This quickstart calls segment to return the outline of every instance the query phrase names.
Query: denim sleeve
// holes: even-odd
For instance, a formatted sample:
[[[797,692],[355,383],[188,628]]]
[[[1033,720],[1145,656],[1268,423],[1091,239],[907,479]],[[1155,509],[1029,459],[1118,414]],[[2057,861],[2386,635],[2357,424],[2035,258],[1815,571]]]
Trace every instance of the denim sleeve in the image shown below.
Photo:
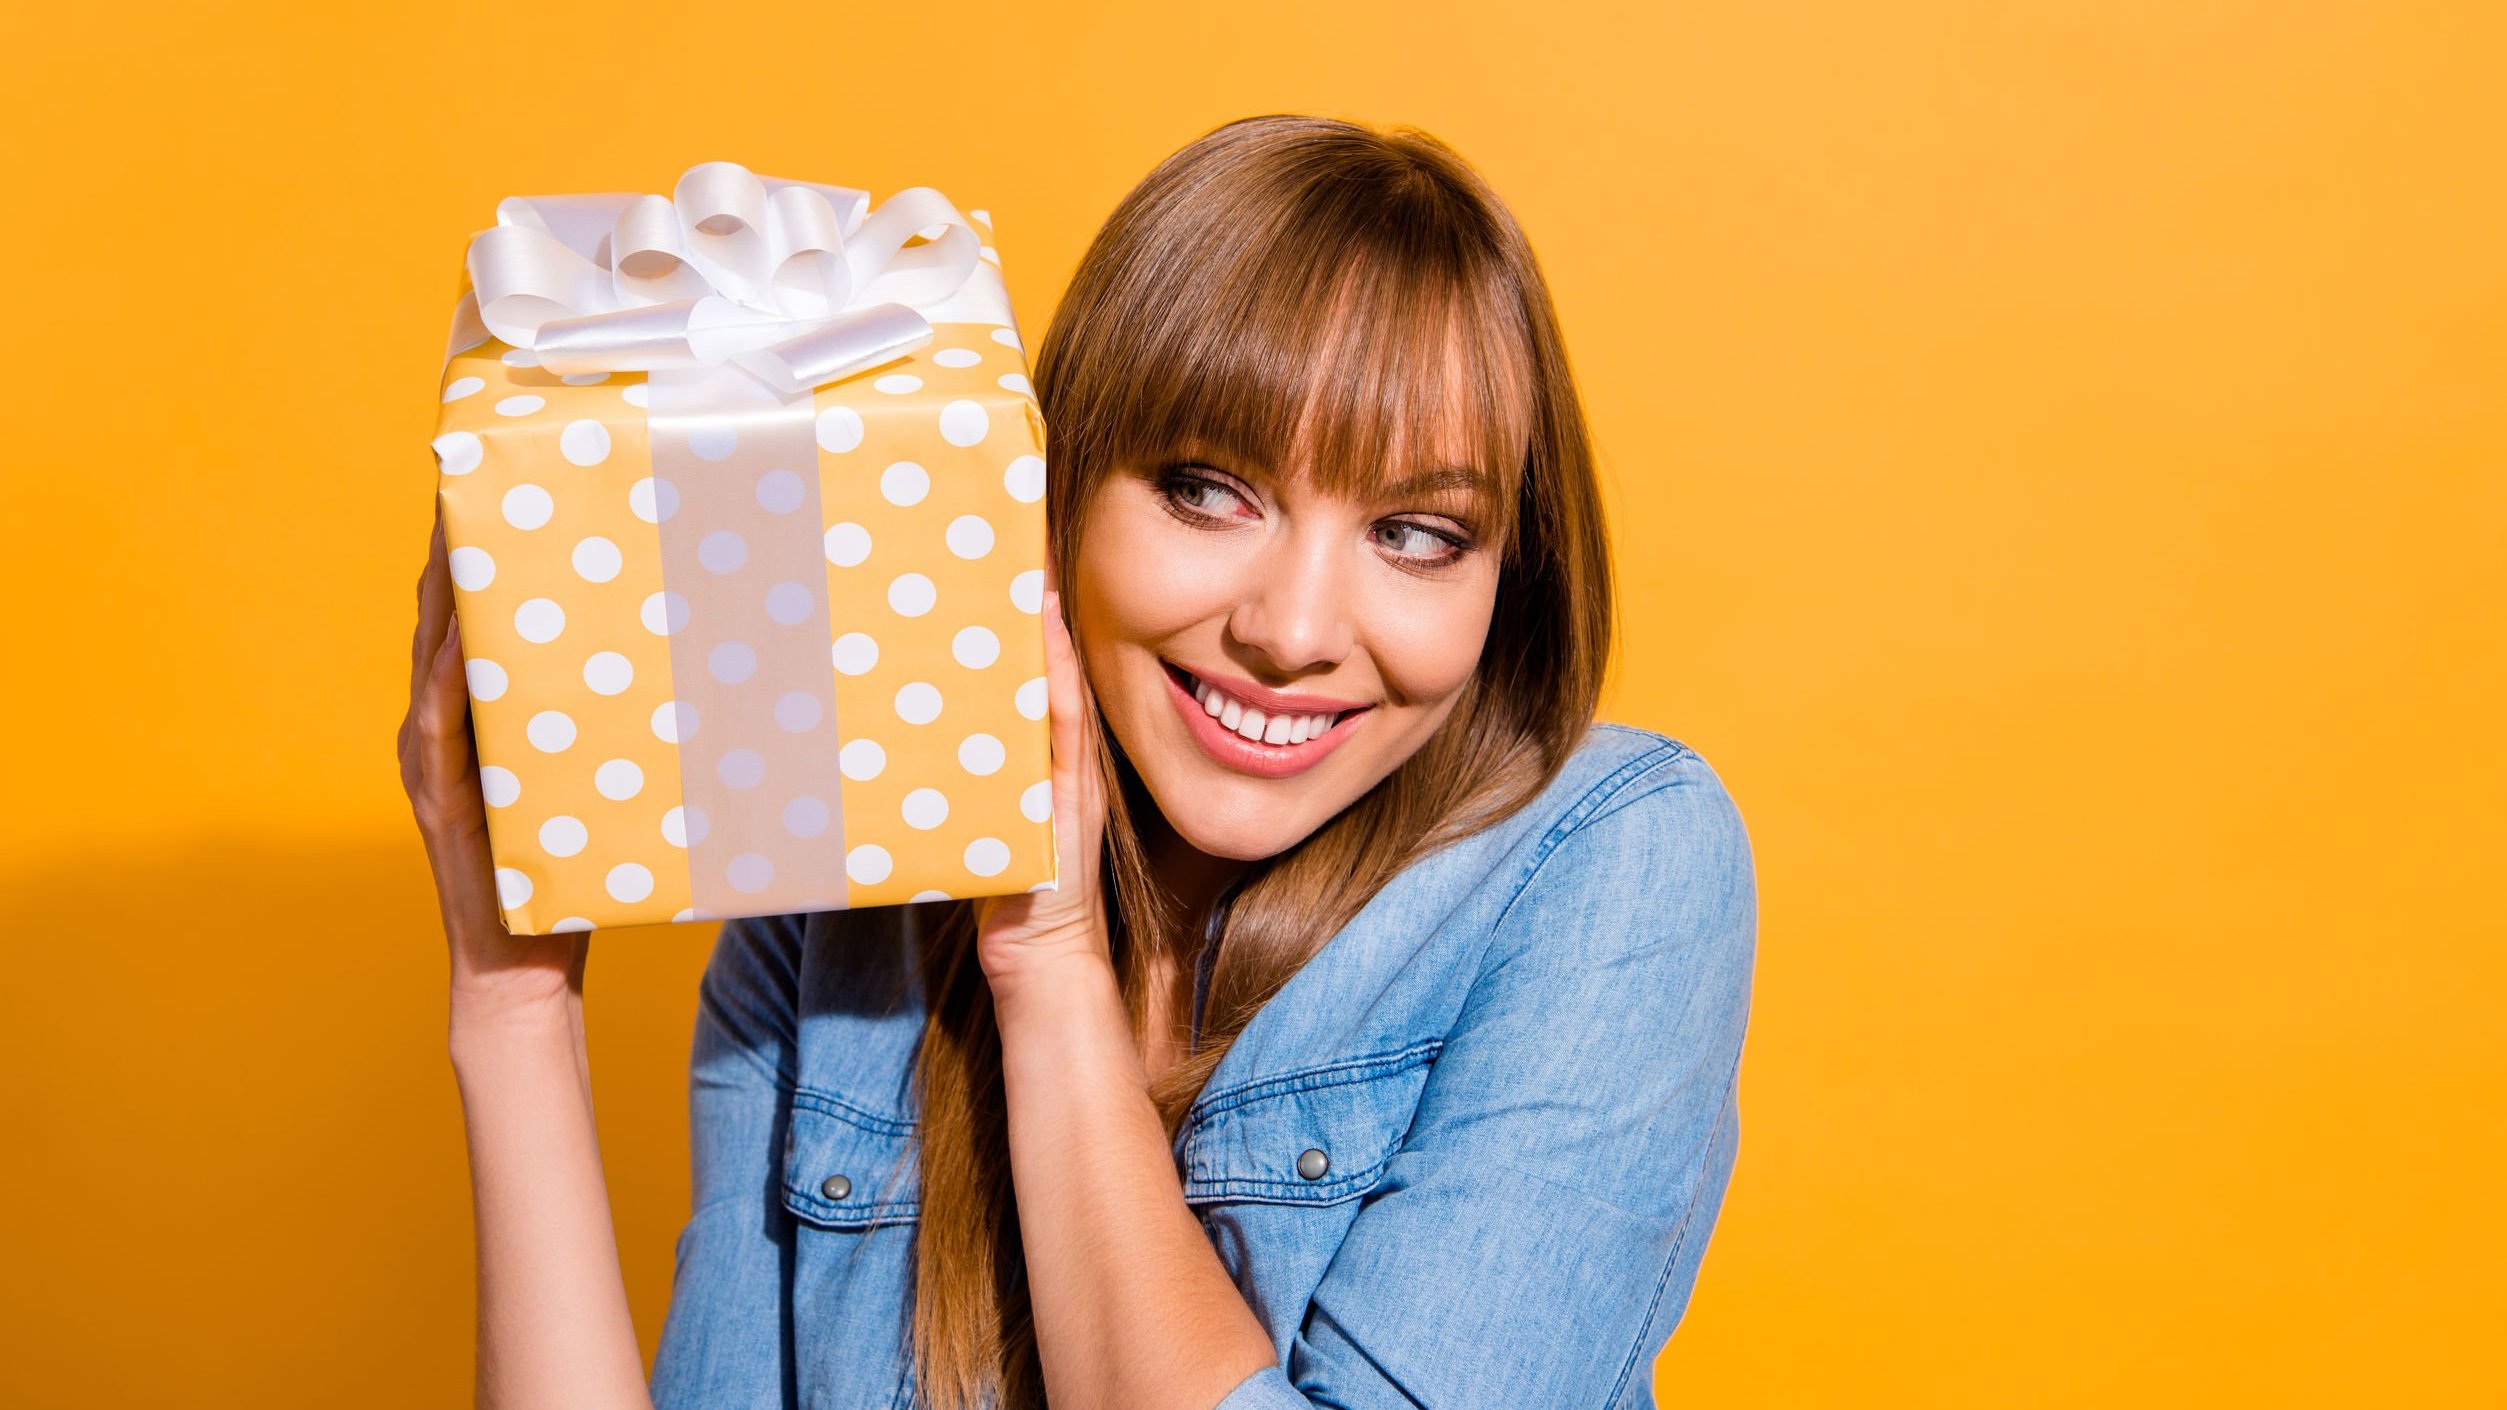
[[[795,1081],[798,986],[804,916],[739,917],[725,921],[700,984],[690,1069],[692,1215],[678,1241],[673,1286],[650,1388],[657,1408],[780,1407],[797,1403],[787,1287],[793,1251],[793,1224],[778,1195],[784,1113]]]
[[[1737,1078],[1756,957],[1756,893],[1751,850],[1737,809],[1703,759],[1686,749],[1612,795],[1588,794],[1562,823],[1498,925],[1487,958],[1430,1076],[1411,1130],[1336,1253],[1284,1358],[1235,1386],[1219,1410],[1406,1407],[1651,1406],[1651,1364],[1683,1315],[1738,1152]]]

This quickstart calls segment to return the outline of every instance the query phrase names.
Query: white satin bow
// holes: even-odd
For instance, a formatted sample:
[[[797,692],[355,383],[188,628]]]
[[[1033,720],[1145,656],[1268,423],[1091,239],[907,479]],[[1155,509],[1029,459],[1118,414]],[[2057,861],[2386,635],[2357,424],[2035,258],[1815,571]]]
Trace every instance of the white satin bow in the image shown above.
[[[939,191],[907,188],[872,211],[866,191],[757,176],[734,162],[708,162],[688,169],[670,197],[614,194],[506,198],[498,207],[498,225],[475,236],[466,255],[479,320],[490,332],[557,374],[738,366],[787,397],[893,359],[930,341],[934,320],[1010,324],[1006,290],[980,255],[981,235]]]

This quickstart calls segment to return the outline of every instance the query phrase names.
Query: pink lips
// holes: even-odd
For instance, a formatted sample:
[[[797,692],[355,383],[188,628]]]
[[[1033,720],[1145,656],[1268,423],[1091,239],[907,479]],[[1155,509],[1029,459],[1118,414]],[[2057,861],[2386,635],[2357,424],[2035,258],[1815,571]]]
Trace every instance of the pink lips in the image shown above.
[[[1259,706],[1273,706],[1290,713],[1322,714],[1349,711],[1323,733],[1302,743],[1273,745],[1248,740],[1207,713],[1186,685],[1176,667],[1164,667],[1170,695],[1196,741],[1218,764],[1263,778],[1285,778],[1308,770],[1330,753],[1370,711],[1355,702],[1273,692],[1244,683],[1244,698]],[[1231,695],[1240,687],[1232,681],[1225,688]]]

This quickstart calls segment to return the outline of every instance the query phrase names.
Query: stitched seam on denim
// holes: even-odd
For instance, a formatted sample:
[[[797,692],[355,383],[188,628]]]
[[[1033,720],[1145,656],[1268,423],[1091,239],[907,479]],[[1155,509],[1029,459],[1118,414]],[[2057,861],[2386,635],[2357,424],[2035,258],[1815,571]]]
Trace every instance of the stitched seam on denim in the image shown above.
[[[1685,1209],[1669,1256],[1658,1278],[1644,1318],[1604,1405],[1616,1404],[1643,1350],[1647,1336],[1695,1222],[1699,1202],[1703,1198],[1707,1176],[1712,1164],[1714,1137],[1710,1137],[1706,1151],[1701,1157],[1699,1182]],[[1719,1135],[1723,1107],[1733,1097],[1738,1077],[1737,1060],[1715,1105]]]
[[[886,1136],[906,1136],[914,1133],[914,1123],[871,1112],[822,1089],[796,1086],[792,1093],[794,1105],[841,1119],[872,1134]]]
[[[1375,1186],[1399,1149],[1398,1141],[1377,1161],[1360,1169],[1344,1171],[1328,1181],[1247,1176],[1193,1176],[1188,1172],[1216,1119],[1251,1104],[1249,1100],[1235,1102],[1195,1123],[1186,1136],[1180,1159],[1186,1170],[1184,1183],[1187,1199],[1235,1197],[1286,1205],[1320,1205],[1340,1202],[1362,1195]],[[1383,1060],[1386,1070],[1324,1082],[1311,1082],[1280,1092],[1263,1094],[1254,1100],[1403,1077],[1426,1066],[1443,1044],[1442,1038],[1425,1040]],[[1345,1063],[1314,1071],[1326,1072],[1349,1066]]]
[[[1445,1039],[1440,1036],[1418,1040],[1402,1048],[1341,1059],[1279,1075],[1250,1079],[1218,1092],[1205,1095],[1187,1118],[1188,1125],[1198,1129],[1208,1118],[1252,1101],[1287,1092],[1311,1090],[1387,1076],[1428,1060],[1443,1047]]]
[[[1491,927],[1493,932],[1504,927],[1522,896],[1530,889],[1548,860],[1567,838],[1600,812],[1602,806],[1634,784],[1640,777],[1675,763],[1688,753],[1685,746],[1665,742],[1629,761],[1591,786],[1558,820],[1536,846],[1536,857]]]

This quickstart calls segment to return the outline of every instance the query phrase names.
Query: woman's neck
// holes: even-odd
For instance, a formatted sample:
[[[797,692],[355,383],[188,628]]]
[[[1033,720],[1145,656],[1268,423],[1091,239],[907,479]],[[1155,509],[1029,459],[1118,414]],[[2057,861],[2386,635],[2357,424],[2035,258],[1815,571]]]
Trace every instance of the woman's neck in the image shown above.
[[[1201,852],[1178,834],[1159,816],[1144,831],[1143,844],[1152,872],[1180,907],[1177,917],[1188,953],[1197,949],[1211,911],[1228,888],[1250,869],[1251,863]]]

